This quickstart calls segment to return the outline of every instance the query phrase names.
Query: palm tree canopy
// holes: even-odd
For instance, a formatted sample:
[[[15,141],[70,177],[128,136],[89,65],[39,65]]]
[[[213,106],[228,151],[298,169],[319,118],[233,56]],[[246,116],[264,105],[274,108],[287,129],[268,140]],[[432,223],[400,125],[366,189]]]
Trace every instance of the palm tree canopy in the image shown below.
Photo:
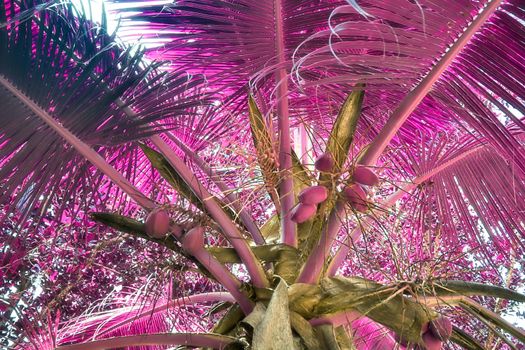
[[[206,306],[211,302],[235,302],[216,279],[201,275],[203,264],[182,236],[161,240],[148,237],[141,223],[153,207],[162,206],[185,234],[196,225],[207,227],[205,242],[211,255],[223,264],[243,263],[248,271],[231,269],[244,287],[244,280],[268,265],[251,266],[247,260],[276,252],[253,247],[263,241],[279,244],[279,224],[285,225],[283,184],[289,175],[296,201],[299,192],[317,181],[332,193],[342,192],[360,163],[379,176],[379,185],[368,186],[364,212],[331,203],[314,210],[317,221],[297,225],[299,249],[271,248],[306,263],[337,211],[332,256],[322,265],[322,289],[343,283],[333,275],[356,276],[390,286],[436,280],[462,280],[496,285],[516,290],[523,288],[525,225],[525,6],[521,0],[462,0],[322,1],[182,0],[171,3],[123,1],[107,1],[108,15],[121,17],[120,28],[109,34],[106,14],[98,21],[89,19],[85,10],[70,3],[2,0],[0,4],[0,214],[2,225],[0,244],[0,314],[9,326],[0,332],[4,345],[46,349],[69,343],[127,335],[173,331],[208,332],[225,313]],[[357,349],[373,348],[374,340],[390,326],[362,318],[348,325],[355,335]],[[314,160],[328,149],[345,149],[333,184],[314,169]],[[94,223],[90,215],[104,210],[134,218],[114,225],[127,235]],[[458,312],[454,317],[462,329],[454,330],[460,346],[463,332],[481,340],[487,332]],[[514,313],[514,304],[480,298],[475,300],[494,312]],[[233,342],[227,337],[210,338],[195,334],[195,345]],[[496,322],[514,341],[524,334]],[[283,134],[292,135],[292,150],[283,152]],[[189,295],[201,306],[174,303]],[[485,346],[499,346],[491,332]],[[180,321],[185,316],[200,320],[190,325]],[[126,44],[135,41],[147,43],[146,49]],[[400,339],[380,338],[388,347]],[[290,176],[282,159],[293,161]],[[478,303],[461,306],[472,313]],[[284,113],[291,131],[282,128]],[[265,289],[255,283],[255,294]],[[228,253],[232,245],[238,255]]]

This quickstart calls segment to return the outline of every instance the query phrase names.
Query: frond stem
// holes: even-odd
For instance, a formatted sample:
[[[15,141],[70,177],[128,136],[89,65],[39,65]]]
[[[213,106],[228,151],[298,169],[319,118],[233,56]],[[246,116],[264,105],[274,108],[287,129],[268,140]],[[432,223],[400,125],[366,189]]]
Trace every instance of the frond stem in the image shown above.
[[[194,249],[190,249],[189,253],[190,253],[199,261],[236,300],[244,313],[247,315],[253,310],[253,304],[247,296],[241,291],[242,283],[222,264],[202,246]],[[185,237],[181,238],[184,240]]]
[[[266,288],[269,284],[262,266],[245,240],[236,226],[220,206],[214,198],[200,183],[188,167],[170,147],[157,135],[150,137],[150,141],[154,144],[176,170],[192,190],[196,196],[200,199],[208,212],[221,228],[225,236],[235,249],[246,267],[255,287]]]
[[[365,165],[375,165],[379,157],[395,135],[410,115],[417,107],[431,89],[434,84],[455,59],[470,40],[480,29],[502,2],[502,0],[491,0],[450,48],[439,61],[413,90],[407,94],[403,100],[394,111],[385,125],[364,152],[362,157],[359,162]]]
[[[274,0],[275,15],[276,35],[276,48],[278,69],[275,74],[276,86],[277,109],[279,136],[279,163],[282,177],[279,188],[280,190],[281,216],[282,227],[281,228],[281,237],[282,243],[295,247],[298,243],[295,223],[291,219],[291,211],[294,205],[294,193],[292,171],[291,142],[289,116],[288,93],[288,77],[285,66],[285,50],[284,37],[282,0]]]
[[[412,182],[406,185],[386,199],[386,200],[377,207],[384,209],[389,208],[393,205],[406,194],[411,192],[415,188],[435,175],[471,155],[479,151],[485,147],[485,144],[481,144],[447,161],[424,174],[415,178]],[[338,250],[334,256],[327,269],[327,276],[334,276],[346,257],[350,249],[350,241],[355,242],[361,238],[362,230],[374,221],[371,215],[364,220],[363,220],[357,228],[356,227],[350,235],[348,244],[341,244]]]
[[[235,341],[235,338],[222,335],[206,333],[163,333],[159,334],[146,334],[130,336],[117,337],[78,344],[65,345],[56,347],[55,350],[100,350],[120,348],[125,348],[135,346],[160,345],[181,345],[193,347],[208,347],[216,349],[222,349]]]
[[[11,93],[15,96],[37,116],[60,136],[87,160],[94,165],[97,169],[110,178],[113,182],[133,199],[137,203],[145,209],[150,210],[155,207],[155,203],[143,194],[120,173],[94,150],[57,121],[53,117],[7,80],[4,76],[0,75],[0,84]]]
[[[255,244],[262,245],[266,243],[259,229],[248,212],[239,205],[239,198],[226,183],[219,178],[202,158],[199,157],[196,152],[192,150],[186,145],[171,133],[167,131],[166,136],[170,138],[186,155],[206,173],[213,182],[224,194],[224,202],[232,206],[238,214],[242,222],[254,240]]]
[[[342,201],[337,202],[335,207],[330,214],[326,225],[322,233],[318,244],[310,254],[302,269],[297,281],[298,283],[317,284],[320,278],[326,261],[330,254],[330,249],[342,225],[342,219],[345,209],[345,205]]]

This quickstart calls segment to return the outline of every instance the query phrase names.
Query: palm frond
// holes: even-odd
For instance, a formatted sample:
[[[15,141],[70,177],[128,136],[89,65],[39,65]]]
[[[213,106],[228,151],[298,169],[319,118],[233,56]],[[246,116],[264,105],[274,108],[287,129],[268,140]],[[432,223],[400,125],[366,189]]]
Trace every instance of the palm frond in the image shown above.
[[[433,224],[428,223],[428,218],[434,215],[439,224],[435,232],[445,237],[456,244],[462,241],[462,234],[466,234],[466,240],[472,242],[472,247],[483,247],[487,242],[491,242],[502,254],[508,256],[512,246],[522,252],[525,234],[524,227],[525,220],[523,202],[525,198],[525,176],[520,169],[514,167],[501,157],[495,149],[490,146],[486,146],[468,156],[460,162],[448,167],[420,185],[413,195],[414,202],[408,204],[407,208],[412,208],[415,219],[413,228],[418,232],[426,232]]]
[[[69,320],[60,327],[58,338],[60,345],[73,342],[77,343],[89,340],[104,339],[117,336],[137,335],[144,334],[148,332],[153,333],[168,332],[174,328],[183,331],[201,331],[207,329],[196,320],[203,315],[208,308],[196,305],[214,304],[219,301],[229,301],[233,303],[234,299],[226,292],[211,292],[170,299],[163,297],[153,300],[142,300],[144,295],[131,295],[116,304],[110,309],[97,312],[89,310],[79,317]],[[172,322],[181,317],[187,318],[185,327]],[[139,299],[130,306],[128,305],[131,299]],[[195,317],[195,324],[191,323],[190,317]],[[184,308],[189,309],[184,312]]]
[[[93,167],[85,162],[82,156],[31,111],[24,102],[6,88],[12,86],[60,123],[62,127],[105,156],[114,152],[109,147],[136,140],[158,132],[159,127],[175,127],[176,123],[165,124],[165,117],[177,118],[194,113],[192,109],[202,104],[197,95],[185,96],[199,81],[182,72],[160,73],[156,71],[160,63],[143,64],[143,51],[134,51],[119,44],[104,29],[87,20],[85,14],[69,4],[56,5],[52,10],[42,10],[22,21],[11,21],[19,13],[33,9],[39,3],[29,2],[1,2],[0,7],[0,19],[8,24],[0,30],[0,75],[4,81],[0,101],[3,107],[0,143],[0,155],[3,201],[11,201],[26,213],[43,199],[46,204],[60,188],[77,189],[87,188],[84,179],[93,178]],[[142,113],[131,118],[123,108],[137,108]],[[94,193],[89,200],[96,201],[98,194]]]

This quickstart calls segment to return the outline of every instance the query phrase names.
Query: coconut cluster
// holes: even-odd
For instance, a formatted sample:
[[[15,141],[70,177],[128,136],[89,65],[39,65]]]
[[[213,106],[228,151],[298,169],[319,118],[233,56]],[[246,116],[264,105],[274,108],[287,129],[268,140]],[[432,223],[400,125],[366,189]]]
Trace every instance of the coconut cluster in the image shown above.
[[[164,209],[159,207],[152,210],[148,215],[145,222],[145,230],[148,236],[158,239],[164,239],[169,233],[176,237],[180,237],[189,227],[183,224],[182,225],[172,224],[168,211]]]
[[[305,222],[315,215],[317,209],[317,205],[323,202],[327,199],[328,195],[328,191],[326,187],[322,186],[312,186],[302,190],[298,197],[299,202],[297,206],[292,210],[291,218],[294,222],[299,223]]]
[[[343,189],[342,193],[343,197],[355,211],[362,212],[368,211],[368,206],[366,186],[375,186],[380,182],[378,177],[369,167],[358,165],[354,169],[350,183]]]
[[[153,238],[160,239],[166,238],[169,233],[176,237],[181,238],[182,246],[186,251],[196,251],[204,246],[204,236],[205,228],[201,226],[197,226],[184,224],[179,225],[171,223],[169,214],[165,209],[159,208],[155,208],[148,215],[145,222],[145,230],[148,235]]]
[[[328,191],[326,187],[318,185],[319,186],[312,186],[302,190],[299,194],[298,199],[299,202],[292,211],[291,216],[292,221],[298,223],[302,223],[308,220],[314,216],[317,210],[317,205],[325,201],[328,197]],[[331,173],[335,164],[332,156],[329,153],[325,153],[317,158],[314,165],[317,171]]]
[[[359,212],[365,212],[368,208],[366,186],[376,186],[379,182],[379,178],[369,167],[358,165],[354,169],[351,179],[347,186],[342,191],[342,196],[353,209]],[[309,187],[301,191],[298,197],[299,203],[292,209],[291,218],[295,223],[302,223],[308,220],[314,216],[317,210],[317,205],[325,201],[328,196],[328,191],[326,187],[320,185]],[[330,153],[324,153],[315,160],[315,169],[322,173],[332,173],[335,165],[335,161]]]

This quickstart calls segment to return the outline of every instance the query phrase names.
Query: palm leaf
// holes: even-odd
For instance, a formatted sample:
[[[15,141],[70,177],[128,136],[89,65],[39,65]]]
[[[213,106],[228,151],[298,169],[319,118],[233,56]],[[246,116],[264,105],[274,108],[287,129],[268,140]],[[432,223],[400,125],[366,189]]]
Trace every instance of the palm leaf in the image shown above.
[[[492,324],[501,329],[507,333],[510,334],[521,342],[525,344],[525,332],[519,328],[514,326],[504,319],[492,311],[482,306],[475,302],[468,300],[460,302],[460,306],[468,313],[472,315],[484,323]]]
[[[466,281],[449,280],[447,281],[437,281],[433,283],[432,288],[433,288],[432,293],[439,296],[444,295],[481,296],[488,296],[521,302],[525,302],[525,295],[509,289],[507,288],[479,283]]]
[[[57,350],[83,350],[87,349],[102,350],[110,348],[128,347],[144,345],[148,346],[177,345],[186,345],[200,347],[212,347],[221,348],[236,342],[235,338],[221,335],[206,333],[150,333],[133,336],[125,336],[87,342],[78,344],[64,345],[56,347]]]
[[[319,206],[317,215],[311,224],[309,234],[303,242],[304,251],[303,255],[307,257],[320,238],[321,233],[328,217],[334,208],[335,203],[334,190],[335,184],[346,161],[351,146],[361,113],[364,95],[363,85],[358,84],[347,98],[339,111],[337,118],[332,128],[325,152],[329,153],[334,159],[334,167],[333,174],[325,173],[321,173],[319,177],[319,183],[329,189],[329,199]]]
[[[470,350],[485,350],[485,348],[475,339],[467,333],[460,329],[454,326],[453,331],[453,335],[452,333],[451,341],[461,346],[465,349]]]
[[[0,102],[6,108],[2,114],[0,162],[2,166],[0,174],[5,181],[2,185],[1,195],[4,201],[10,200],[26,213],[37,204],[43,195],[43,202],[48,204],[64,194],[59,192],[59,188],[69,189],[76,188],[79,192],[88,191],[84,179],[91,177],[94,170],[75,149],[56,133],[35,113],[27,110],[28,101],[48,114],[68,132],[106,156],[111,153],[109,147],[150,135],[159,129],[150,122],[162,120],[167,113],[185,114],[197,103],[195,98],[182,98],[184,92],[196,84],[180,73],[168,74],[155,72],[158,62],[145,67],[142,62],[143,54],[140,50],[132,54],[129,49],[117,45],[103,27],[96,31],[83,13],[78,11],[70,4],[56,5],[52,11],[41,11],[20,22],[11,22],[16,15],[13,9],[18,8],[21,12],[32,9],[37,4],[30,1],[17,5],[7,2],[0,3],[0,19],[8,24],[0,30],[0,76],[3,80]],[[127,108],[140,106],[144,114],[131,119],[115,102],[119,98]],[[77,197],[89,202],[100,202],[100,196],[91,194]],[[177,97],[179,101],[161,111],[158,107]],[[157,100],[149,98],[156,90],[159,94]],[[62,205],[57,200],[53,204],[60,209]],[[149,99],[148,106],[144,105],[143,98]],[[162,90],[169,87],[169,93]],[[119,169],[121,164],[113,164]]]
[[[437,65],[447,49],[472,21],[486,3],[460,2],[449,0],[412,2],[407,0],[399,0],[387,3],[360,3],[360,7],[340,1],[327,2],[320,5],[313,1],[301,2],[283,1],[283,11],[287,63],[295,63],[296,79],[301,89],[316,89],[311,93],[318,96],[319,84],[326,88],[313,105],[303,97],[294,95],[298,107],[294,117],[316,121],[323,126],[323,115],[332,108],[331,98],[339,103],[343,98],[340,91],[360,81],[365,81],[369,91],[360,136],[371,140],[385,119],[385,111],[393,110],[405,94]],[[494,94],[501,94],[522,114],[523,109],[517,98],[521,87],[515,83],[524,79],[509,76],[510,72],[521,76],[518,54],[523,33],[520,19],[520,8],[514,0],[499,8],[464,52],[460,52],[456,63],[430,94],[413,113],[413,118],[407,120],[394,143],[411,141],[418,136],[416,130],[436,130],[445,127],[454,129],[456,119],[462,120],[495,143],[509,157],[524,152],[497,118],[495,112],[481,105],[484,99],[489,100],[501,111],[514,120],[519,120],[519,114],[505,107]],[[257,72],[266,77],[280,67],[261,65],[275,59],[275,3],[262,5],[241,1],[224,2],[202,1],[179,2],[168,9],[157,6],[137,5],[129,9],[139,11],[127,25],[140,30],[149,27],[155,29],[155,36],[164,29],[180,29],[178,36],[166,31],[158,40],[169,40],[166,54],[177,65],[187,66],[216,78],[213,82],[215,86],[230,88],[236,84],[242,86]],[[483,108],[484,118],[477,117],[473,108],[451,113],[451,107],[466,104],[475,108]],[[505,43],[506,50],[497,50],[498,36],[516,38],[509,43]],[[480,92],[474,99],[466,83]],[[490,81],[488,74],[497,74],[502,78]],[[461,91],[446,82],[453,80],[455,85],[462,84]],[[329,12],[331,21],[328,30],[326,18]],[[217,43],[228,41],[228,48]],[[490,52],[497,60],[483,53]],[[513,159],[519,165],[523,160]],[[470,94],[469,101],[462,97]],[[315,7],[315,14],[310,10]]]
[[[67,321],[60,329],[59,339],[61,343],[85,341],[89,339],[101,339],[118,336],[143,334],[147,332],[156,333],[172,331],[170,321],[170,313],[179,313],[181,317],[191,317],[189,313],[185,315],[181,309],[199,304],[203,306],[207,304],[213,304],[219,301],[233,301],[232,297],[227,293],[222,292],[197,294],[178,298],[168,298],[164,296],[154,300],[141,300],[148,297],[140,294],[140,290],[128,297],[128,301],[131,297],[138,300],[132,305],[128,305],[123,301],[119,303],[117,298],[117,304],[108,310],[94,312],[90,310],[79,316]]]
[[[524,173],[508,164],[494,149],[488,147],[469,156],[462,161],[440,172],[433,177],[431,186],[424,186],[415,192],[425,193],[425,203],[419,202],[419,210],[416,214],[419,218],[435,208],[440,208],[438,214],[442,223],[440,227],[441,232],[456,243],[459,232],[466,234],[472,245],[481,247],[489,241],[494,243],[496,248],[506,256],[509,252],[503,247],[508,244],[521,250],[524,248],[522,240],[525,236],[525,232],[522,224],[525,219],[521,213],[525,189],[523,185]],[[480,235],[479,225],[488,236]],[[512,189],[508,185],[513,184]],[[503,230],[499,228],[503,224]]]
[[[361,114],[364,96],[364,84],[357,84],[353,89],[352,93],[348,95],[348,96],[338,113],[338,115],[332,128],[325,152],[331,154],[334,160],[334,174],[340,172],[348,157],[348,155]],[[322,174],[320,180],[321,183],[325,183],[330,176],[326,174]]]

